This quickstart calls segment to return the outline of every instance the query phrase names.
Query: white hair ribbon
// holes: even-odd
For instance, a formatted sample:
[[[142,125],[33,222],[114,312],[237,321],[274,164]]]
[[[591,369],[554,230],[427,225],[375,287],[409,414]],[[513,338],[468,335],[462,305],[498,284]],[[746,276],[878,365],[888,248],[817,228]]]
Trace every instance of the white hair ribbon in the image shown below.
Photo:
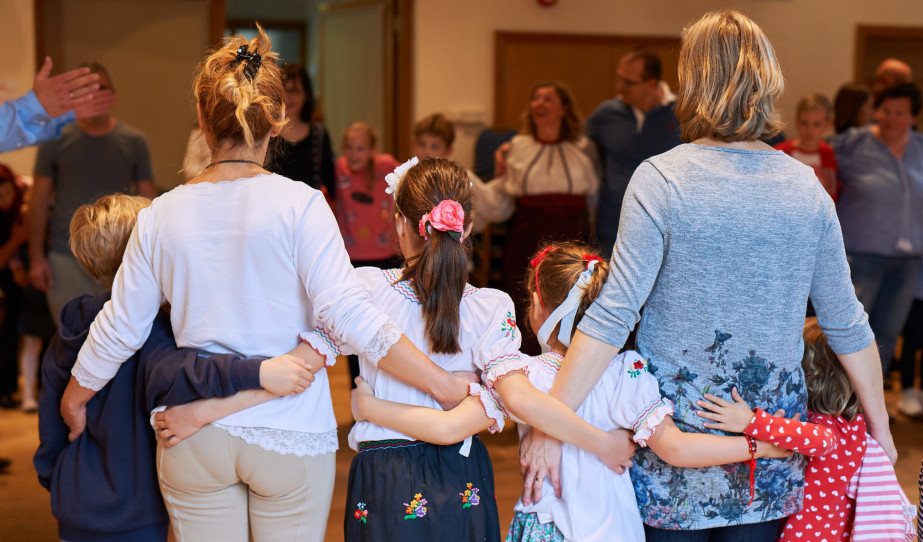
[[[591,259],[587,265],[587,269],[581,273],[576,282],[569,292],[565,300],[555,309],[538,330],[537,337],[543,352],[547,352],[549,348],[548,342],[551,332],[557,324],[561,323],[558,335],[558,339],[565,347],[569,347],[574,321],[583,293],[590,283],[597,261]]]

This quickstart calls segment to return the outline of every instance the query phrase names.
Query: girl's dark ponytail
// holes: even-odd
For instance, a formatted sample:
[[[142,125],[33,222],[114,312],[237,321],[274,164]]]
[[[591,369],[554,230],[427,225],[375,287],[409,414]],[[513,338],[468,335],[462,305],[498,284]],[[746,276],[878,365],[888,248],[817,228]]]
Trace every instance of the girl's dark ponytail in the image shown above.
[[[410,281],[421,304],[427,335],[432,353],[454,354],[461,351],[458,340],[460,302],[468,280],[468,259],[470,244],[465,235],[431,228],[427,231],[425,222],[422,230],[429,239],[419,236],[420,249],[416,256],[409,258],[402,279]],[[463,224],[466,232],[470,223],[471,207],[471,194],[466,171],[455,163],[442,159],[425,159],[408,171],[399,184],[395,200],[395,207],[402,220],[406,219],[405,227],[419,233],[421,219],[444,201],[457,202],[464,214]]]

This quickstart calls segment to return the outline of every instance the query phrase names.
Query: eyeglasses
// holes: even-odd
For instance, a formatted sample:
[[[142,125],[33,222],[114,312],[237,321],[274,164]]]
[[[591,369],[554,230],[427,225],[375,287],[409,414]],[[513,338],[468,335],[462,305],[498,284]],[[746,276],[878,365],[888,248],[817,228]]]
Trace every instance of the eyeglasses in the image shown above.
[[[619,76],[616,76],[616,82],[629,87],[640,85],[645,83],[650,79],[637,80],[633,80]]]

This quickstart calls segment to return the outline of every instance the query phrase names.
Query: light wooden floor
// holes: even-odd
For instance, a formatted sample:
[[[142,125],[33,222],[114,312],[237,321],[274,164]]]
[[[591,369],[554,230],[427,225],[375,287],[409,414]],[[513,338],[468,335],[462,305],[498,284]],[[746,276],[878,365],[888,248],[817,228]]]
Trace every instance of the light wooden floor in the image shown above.
[[[57,541],[57,530],[51,513],[47,492],[38,484],[31,462],[31,457],[38,444],[36,415],[0,409],[0,456],[11,458],[15,461],[6,474],[0,474],[0,542]],[[330,373],[336,414],[340,427],[341,449],[337,457],[336,489],[327,530],[326,541],[330,542],[342,540],[343,519],[345,511],[345,486],[349,465],[354,453],[344,444],[351,417],[349,411],[348,376],[345,364],[338,364]],[[504,534],[512,516],[512,508],[519,493],[521,481],[518,472],[518,443],[515,430],[511,428],[498,435],[481,435],[489,449],[494,468],[501,527]],[[895,416],[892,429],[900,455],[896,468],[899,480],[912,502],[918,503],[917,479],[923,454],[923,424],[908,420],[896,413],[897,394],[889,391],[887,398],[889,408]]]

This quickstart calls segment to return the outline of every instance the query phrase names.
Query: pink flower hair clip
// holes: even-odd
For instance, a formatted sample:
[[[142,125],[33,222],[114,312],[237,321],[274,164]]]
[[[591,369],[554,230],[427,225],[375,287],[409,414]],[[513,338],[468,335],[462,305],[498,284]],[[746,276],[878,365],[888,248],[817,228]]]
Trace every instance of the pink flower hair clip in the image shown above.
[[[419,234],[427,241],[434,227],[437,230],[447,232],[450,237],[460,242],[464,240],[464,211],[461,205],[457,202],[453,200],[443,200],[434,207],[430,213],[424,214],[419,223]]]

